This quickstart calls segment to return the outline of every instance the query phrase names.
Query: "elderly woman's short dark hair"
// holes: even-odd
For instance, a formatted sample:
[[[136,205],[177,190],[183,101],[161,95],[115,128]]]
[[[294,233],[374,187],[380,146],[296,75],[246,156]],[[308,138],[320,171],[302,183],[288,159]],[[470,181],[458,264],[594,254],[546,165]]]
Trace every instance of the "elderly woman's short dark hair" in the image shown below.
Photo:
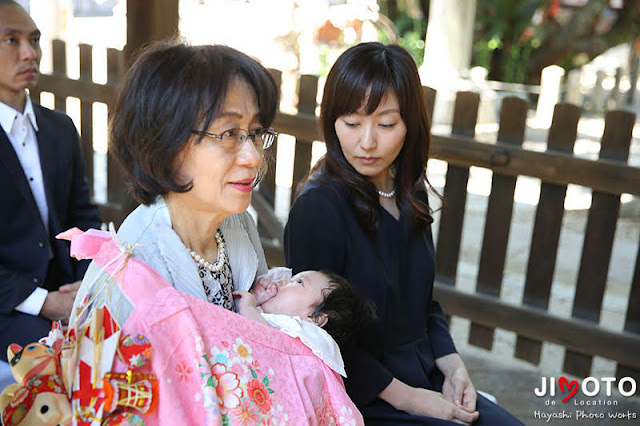
[[[192,183],[179,182],[177,175],[176,159],[189,142],[193,129],[207,129],[223,105],[230,80],[235,77],[243,79],[254,91],[258,104],[260,124],[265,127],[271,126],[277,109],[278,93],[275,81],[269,72],[254,59],[230,47],[218,45],[192,46],[177,42],[162,42],[152,45],[141,52],[126,74],[124,78],[110,125],[110,151],[124,168],[132,196],[140,203],[151,204],[160,196],[172,192],[185,192],[191,189]]]

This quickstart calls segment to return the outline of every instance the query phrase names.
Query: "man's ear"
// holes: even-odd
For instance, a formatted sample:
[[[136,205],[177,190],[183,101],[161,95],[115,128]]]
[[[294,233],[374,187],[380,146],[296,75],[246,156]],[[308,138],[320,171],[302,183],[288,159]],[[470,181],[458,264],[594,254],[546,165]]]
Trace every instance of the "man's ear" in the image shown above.
[[[313,317],[309,317],[310,320],[318,326],[320,327],[324,327],[324,326],[328,321],[328,315],[325,313],[323,313],[314,318]]]

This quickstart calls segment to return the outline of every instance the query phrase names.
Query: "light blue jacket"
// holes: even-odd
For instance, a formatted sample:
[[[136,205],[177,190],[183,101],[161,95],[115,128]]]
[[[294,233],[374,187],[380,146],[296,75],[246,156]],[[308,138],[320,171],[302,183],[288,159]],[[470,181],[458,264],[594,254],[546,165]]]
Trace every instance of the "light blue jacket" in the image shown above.
[[[134,255],[146,263],[154,269],[178,290],[207,301],[196,264],[191,257],[186,247],[172,228],[171,219],[168,209],[163,199],[159,198],[157,202],[149,206],[140,205],[125,219],[117,233],[118,238],[123,246],[136,246],[133,250]],[[249,290],[258,276],[267,273],[267,264],[254,220],[247,211],[229,217],[222,222],[220,226],[224,239],[231,268],[235,290]],[[127,297],[121,293],[118,286],[104,286],[105,275],[97,265],[91,262],[75,300],[70,321],[74,321],[77,311],[86,295],[93,295],[97,307],[105,303],[122,326],[134,308]]]

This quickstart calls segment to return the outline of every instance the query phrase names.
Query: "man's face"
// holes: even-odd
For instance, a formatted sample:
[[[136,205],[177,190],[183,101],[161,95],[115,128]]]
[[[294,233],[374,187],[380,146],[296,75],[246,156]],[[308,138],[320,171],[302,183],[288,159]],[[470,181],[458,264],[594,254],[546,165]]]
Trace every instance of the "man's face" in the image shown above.
[[[41,58],[40,37],[40,32],[31,18],[21,7],[10,5],[0,6],[0,101],[5,103],[15,108],[15,104],[23,98],[24,89],[32,89],[38,83],[39,69],[39,63]]]

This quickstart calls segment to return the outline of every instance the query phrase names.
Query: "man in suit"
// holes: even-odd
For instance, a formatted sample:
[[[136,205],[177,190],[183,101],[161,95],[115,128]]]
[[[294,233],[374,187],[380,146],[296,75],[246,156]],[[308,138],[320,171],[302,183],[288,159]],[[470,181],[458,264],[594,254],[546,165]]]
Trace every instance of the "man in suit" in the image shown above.
[[[24,90],[33,88],[38,82],[41,51],[39,43],[40,31],[25,10],[13,1],[0,0],[0,359],[6,361],[6,348],[11,342],[23,345],[36,341],[48,333],[52,320],[67,320],[75,295],[88,264],[69,258],[69,243],[54,239],[57,234],[75,226],[82,229],[99,228],[101,224],[96,206],[92,203],[77,132],[70,118],[63,113],[49,110],[31,101]]]

